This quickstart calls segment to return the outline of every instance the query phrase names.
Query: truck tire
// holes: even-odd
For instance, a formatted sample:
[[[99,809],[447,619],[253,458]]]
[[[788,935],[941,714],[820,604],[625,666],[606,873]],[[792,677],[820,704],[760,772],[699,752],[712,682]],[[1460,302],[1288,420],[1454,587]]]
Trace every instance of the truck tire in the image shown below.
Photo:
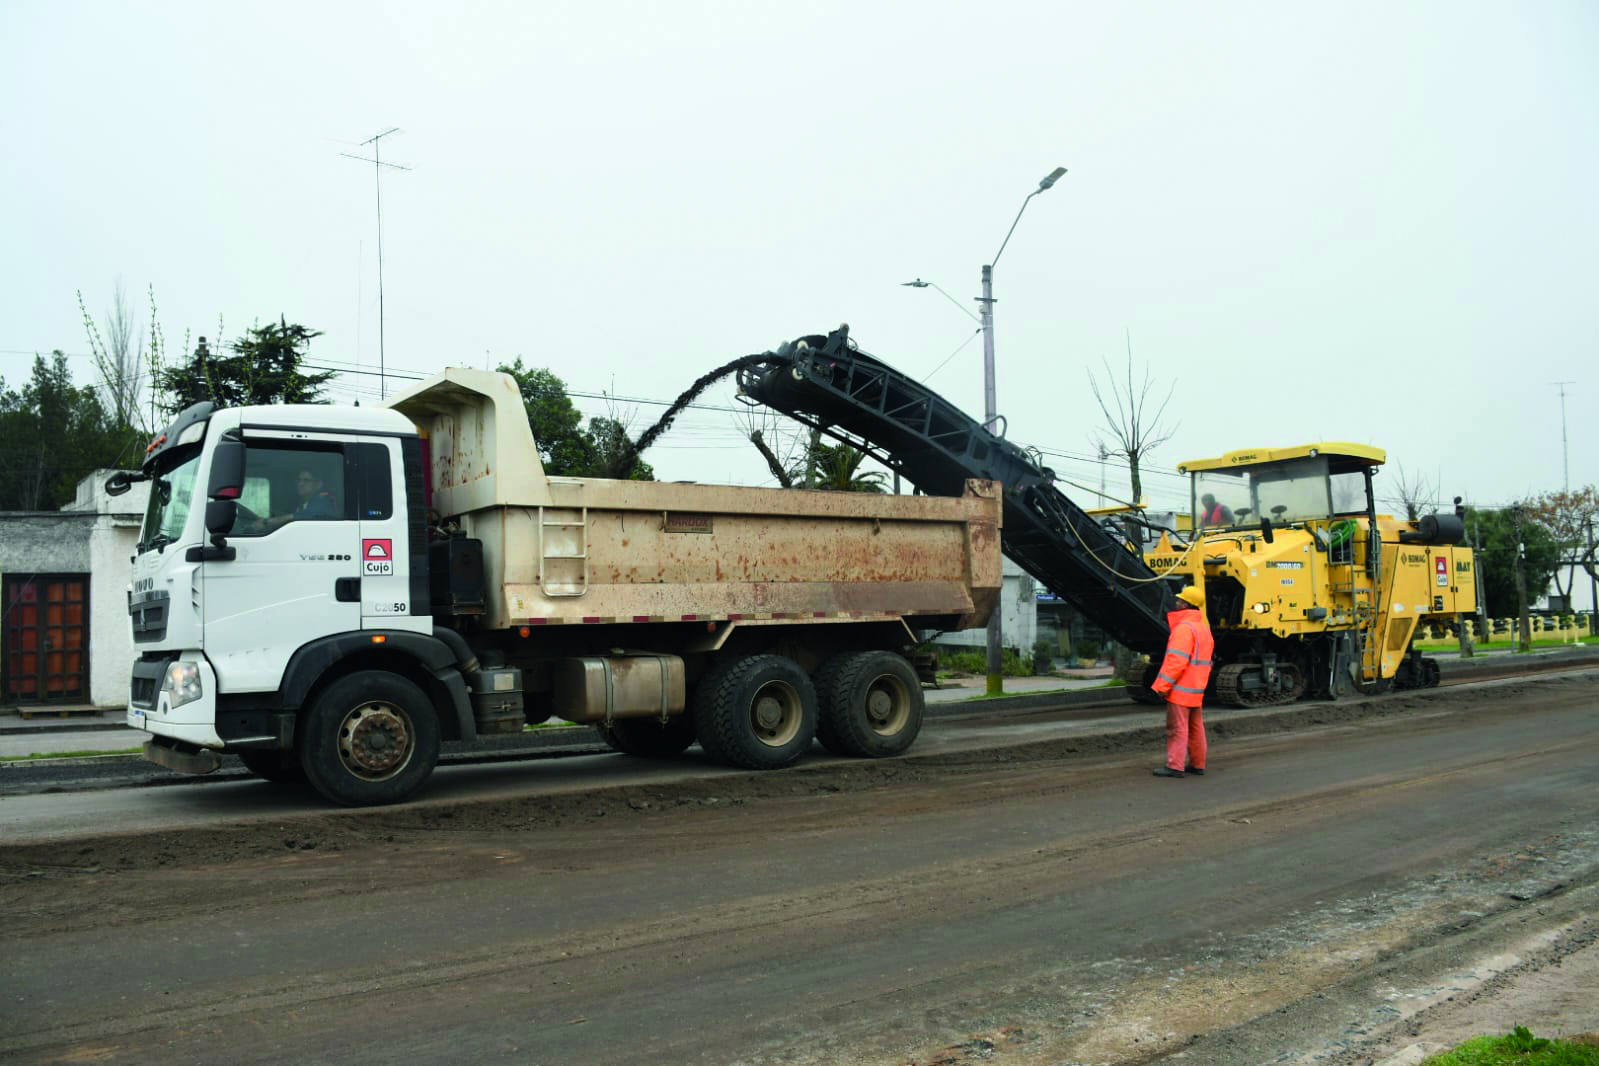
[[[238,757],[246,769],[252,774],[270,782],[279,783],[297,783],[304,782],[306,778],[303,768],[292,753],[280,751],[250,751],[238,753]]]
[[[926,702],[914,667],[899,654],[883,651],[870,651],[841,656],[825,666],[818,676],[826,683],[819,693],[821,704],[817,735],[831,752],[861,757],[880,758],[902,754],[911,747],[922,727]]]
[[[776,655],[761,655],[732,660],[708,672],[696,686],[691,713],[695,734],[706,753],[717,761],[750,769],[777,769],[791,764],[809,748],[817,730],[817,697],[810,677],[792,660]]]
[[[397,803],[409,798],[423,785],[437,763],[440,745],[439,723],[430,701],[414,683],[396,674],[372,670],[353,673],[332,683],[313,701],[297,732],[300,763],[313,786],[330,801],[346,806],[373,806]]]
[[[679,755],[695,741],[694,727],[685,714],[669,718],[664,724],[659,718],[616,719],[609,727],[597,723],[594,728],[604,742],[614,750],[629,755],[648,758],[669,758]]]
[[[818,715],[816,739],[826,750],[835,755],[850,755],[832,726],[832,716],[828,712],[829,694],[833,688],[840,669],[852,657],[848,654],[840,654],[827,659],[813,675],[812,680],[818,699]]]

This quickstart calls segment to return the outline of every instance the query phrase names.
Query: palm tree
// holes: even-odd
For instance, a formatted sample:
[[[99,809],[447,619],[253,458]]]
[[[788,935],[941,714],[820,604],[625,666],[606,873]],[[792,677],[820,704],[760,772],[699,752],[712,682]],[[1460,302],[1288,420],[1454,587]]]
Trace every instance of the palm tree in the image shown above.
[[[815,473],[809,487],[825,490],[874,493],[882,494],[887,491],[883,483],[886,477],[884,471],[876,470],[862,472],[860,468],[867,456],[865,452],[843,444],[832,446],[816,443],[813,448],[809,466]]]

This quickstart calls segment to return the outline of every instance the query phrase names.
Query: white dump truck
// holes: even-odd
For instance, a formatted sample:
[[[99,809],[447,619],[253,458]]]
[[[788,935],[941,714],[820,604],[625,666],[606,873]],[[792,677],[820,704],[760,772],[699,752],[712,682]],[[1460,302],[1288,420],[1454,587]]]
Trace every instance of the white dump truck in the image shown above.
[[[907,751],[922,725],[923,692],[910,656],[924,632],[981,626],[997,603],[1001,578],[999,484],[969,480],[961,496],[898,496],[545,476],[516,383],[506,375],[452,368],[378,408],[302,405],[185,409],[151,445],[141,471],[113,476],[110,491],[152,482],[128,600],[136,651],[126,720],[151,734],[146,757],[169,768],[204,774],[230,752],[263,778],[306,777],[327,799],[350,806],[400,802],[421,788],[436,765],[441,741],[469,741],[554,717],[592,725],[621,753],[674,756],[696,741],[712,759],[755,770],[789,765],[817,740],[837,753],[878,758]]]

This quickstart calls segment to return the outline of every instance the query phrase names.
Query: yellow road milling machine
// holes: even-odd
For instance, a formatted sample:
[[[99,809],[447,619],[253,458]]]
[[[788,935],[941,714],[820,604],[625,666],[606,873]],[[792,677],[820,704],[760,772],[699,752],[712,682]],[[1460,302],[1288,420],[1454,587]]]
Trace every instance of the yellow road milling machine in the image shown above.
[[[1424,625],[1448,621],[1475,610],[1474,558],[1470,548],[1458,547],[1465,527],[1459,514],[1427,515],[1414,522],[1377,513],[1372,479],[1387,457],[1382,449],[1351,443],[1321,443],[1281,449],[1236,451],[1218,458],[1185,462],[1178,470],[1189,475],[1196,530],[1185,544],[1166,533],[1145,561],[1158,574],[1181,574],[1204,585],[1207,616],[1216,638],[1218,667],[1213,673],[1214,697],[1234,706],[1279,703],[1306,695],[1335,696],[1379,692],[1388,687],[1430,687],[1438,683],[1438,664],[1416,651],[1413,641]]]
[[[739,371],[741,396],[788,414],[876,458],[927,495],[959,496],[968,477],[1002,482],[1004,553],[1121,643],[1158,660],[1164,648],[1175,590],[1192,580],[1203,584],[1217,646],[1211,696],[1221,704],[1260,706],[1438,684],[1438,665],[1413,647],[1422,626],[1475,611],[1474,563],[1459,514],[1431,515],[1412,522],[1377,513],[1372,479],[1386,458],[1383,450],[1356,444],[1317,444],[1285,449],[1244,451],[1182,465],[1191,480],[1194,531],[1163,534],[1147,559],[1070,500],[1035,456],[994,434],[919,383],[856,348],[843,328],[791,342]],[[1145,686],[1134,686],[1133,698],[1153,698]]]

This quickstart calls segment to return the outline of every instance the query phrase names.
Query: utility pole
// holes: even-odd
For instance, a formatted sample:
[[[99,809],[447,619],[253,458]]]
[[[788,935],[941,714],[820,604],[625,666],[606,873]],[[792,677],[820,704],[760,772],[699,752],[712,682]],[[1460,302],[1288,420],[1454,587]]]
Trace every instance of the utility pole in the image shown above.
[[[1589,620],[1590,635],[1599,635],[1599,579],[1590,571],[1590,592],[1591,598]],[[1594,556],[1594,522],[1590,516],[1587,525],[1587,555],[1591,560]]]
[[[409,167],[381,161],[380,144],[382,138],[400,132],[399,128],[389,128],[362,142],[361,146],[371,145],[374,154],[370,159],[346,153],[339,153],[345,157],[374,164],[378,234],[377,262],[378,266],[378,288],[380,319],[380,395],[386,399],[386,360],[384,328],[383,259],[381,197],[381,175],[383,167],[403,171],[410,171]]]
[[[1525,573],[1525,550],[1522,532],[1523,507],[1518,504],[1512,508],[1515,538],[1515,560],[1514,573],[1519,609],[1519,627],[1518,652],[1531,652],[1531,632]]]
[[[1098,496],[1099,500],[1098,507],[1103,509],[1106,505],[1106,467],[1108,460],[1108,450],[1101,442],[1098,446],[1098,458],[1100,466],[1100,483]]]
[[[1476,585],[1477,607],[1477,623],[1483,643],[1491,643],[1493,637],[1483,578],[1483,551],[1480,534],[1480,526],[1474,513],[1472,523],[1473,566]]]

